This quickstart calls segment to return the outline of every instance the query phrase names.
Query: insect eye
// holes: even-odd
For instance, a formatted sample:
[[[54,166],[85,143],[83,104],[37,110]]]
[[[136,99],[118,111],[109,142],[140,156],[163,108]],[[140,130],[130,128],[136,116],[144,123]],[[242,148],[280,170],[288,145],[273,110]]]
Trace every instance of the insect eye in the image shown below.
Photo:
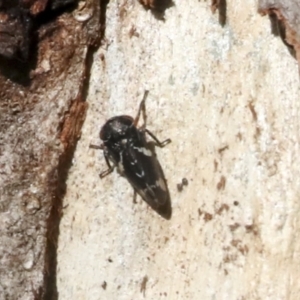
[[[109,137],[107,136],[110,135],[110,130],[108,128],[108,122],[106,122],[102,127],[99,134],[101,140],[105,140]]]
[[[121,122],[127,125],[131,125],[134,121],[134,120],[131,116],[125,115],[121,116],[120,117],[120,121],[123,121]]]
[[[131,116],[123,115],[115,117],[114,117],[108,120],[101,129],[100,134],[100,139],[103,140],[114,139],[119,139],[119,136],[125,134],[125,133],[129,127],[130,128],[132,124],[133,126],[134,120]]]

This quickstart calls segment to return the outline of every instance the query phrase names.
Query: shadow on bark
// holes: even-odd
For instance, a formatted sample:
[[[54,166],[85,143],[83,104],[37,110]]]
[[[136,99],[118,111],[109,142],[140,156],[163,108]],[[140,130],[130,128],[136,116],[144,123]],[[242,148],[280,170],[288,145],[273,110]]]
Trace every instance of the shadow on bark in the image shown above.
[[[64,196],[66,192],[66,181],[69,170],[71,166],[73,156],[76,146],[74,146],[65,154],[61,157],[59,162],[59,166],[57,170],[53,170],[53,172],[49,177],[49,185],[57,188],[53,192],[53,198],[52,207],[49,216],[47,224],[47,240],[45,256],[46,261],[45,266],[44,283],[45,283],[43,299],[48,300],[57,300],[58,298],[57,284],[56,280],[57,270],[57,249],[59,233],[59,227],[63,210],[62,203]]]
[[[164,21],[165,19],[165,13],[166,9],[173,7],[176,4],[171,0],[139,0],[139,1],[145,8],[146,9],[150,9],[155,18],[159,20]]]
[[[227,16],[227,4],[226,0],[212,0],[211,7],[211,8],[213,15],[218,9],[218,17],[219,23],[223,28],[226,24]]]
[[[273,35],[278,36],[279,36],[284,44],[287,48],[292,57],[296,59],[296,52],[294,48],[291,44],[287,43],[286,38],[286,29],[285,25],[283,21],[278,19],[277,15],[274,13],[270,13],[269,16],[270,21],[271,25],[271,31]]]
[[[26,87],[30,85],[30,71],[35,68],[36,64],[36,54],[35,54],[33,55],[32,55],[29,61],[23,61],[19,59],[11,59],[3,57],[0,56],[0,71],[3,76],[16,83]]]
[[[220,0],[219,7],[218,6],[219,16],[219,22],[222,27],[224,27],[226,25],[227,13],[227,5],[226,0]]]
[[[35,69],[37,65],[38,49],[38,44],[39,40],[38,31],[40,27],[57,19],[61,14],[73,11],[77,5],[77,0],[65,0],[48,2],[48,5],[39,11],[35,15],[31,12],[30,3],[25,1],[0,0],[0,13],[1,17],[0,28],[0,72],[7,78],[14,82],[25,86],[29,86],[31,81],[30,72]],[[36,0],[33,4],[39,4],[39,0]]]
[[[67,143],[64,154],[60,156],[58,167],[49,176],[49,186],[52,190],[53,199],[52,206],[47,223],[47,241],[45,255],[45,260],[44,291],[42,299],[47,300],[58,300],[59,296],[57,288],[57,252],[59,233],[60,222],[63,214],[63,199],[65,195],[67,186],[66,183],[69,171],[72,165],[73,156],[77,146],[78,138],[75,134],[75,136],[68,137],[68,133],[64,134],[65,124],[62,124],[61,135],[65,135],[67,137],[60,140],[65,140]],[[85,73],[86,75],[82,84],[81,96],[73,103],[74,109],[74,114],[72,117],[72,107],[70,110],[70,119],[78,120],[76,126],[80,131],[84,121],[87,107],[86,103],[86,99],[89,87],[90,75],[94,54],[98,49],[99,43],[105,35],[106,9],[109,0],[100,0],[101,12],[99,16],[100,29],[101,31],[99,37],[94,41],[94,44],[89,46],[86,57],[85,68]]]

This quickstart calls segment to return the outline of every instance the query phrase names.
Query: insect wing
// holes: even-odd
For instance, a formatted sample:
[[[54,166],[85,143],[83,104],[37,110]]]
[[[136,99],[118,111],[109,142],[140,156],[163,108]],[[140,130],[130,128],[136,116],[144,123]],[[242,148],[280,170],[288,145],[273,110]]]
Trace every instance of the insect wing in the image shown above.
[[[170,200],[169,198],[169,194],[161,167],[154,153],[147,144],[144,132],[140,131],[135,128],[136,132],[135,138],[130,139],[126,145],[126,149],[122,152],[122,161],[124,170],[124,174],[135,190],[152,208],[156,210],[162,207],[169,205]]]

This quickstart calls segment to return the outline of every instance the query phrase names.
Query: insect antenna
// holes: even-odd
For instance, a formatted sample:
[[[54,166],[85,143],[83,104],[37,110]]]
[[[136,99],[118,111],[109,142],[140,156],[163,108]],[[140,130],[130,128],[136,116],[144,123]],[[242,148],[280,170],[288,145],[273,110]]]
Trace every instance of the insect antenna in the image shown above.
[[[144,124],[141,127],[142,130],[146,128],[146,119],[147,121],[146,111],[145,102],[148,96],[149,92],[148,90],[145,90],[144,94],[143,99],[140,104],[138,112],[136,117],[134,121],[134,126],[137,127],[137,123],[138,124],[141,112],[143,113]]]
[[[102,179],[111,173],[112,173],[115,167],[116,166],[111,166],[109,162],[109,160],[106,153],[104,151],[104,155],[106,163],[108,167],[108,169],[104,171],[99,174],[99,177]],[[94,149],[100,150],[104,150],[104,148],[103,144],[99,145],[91,144],[90,143],[89,148]]]
[[[106,153],[104,151],[104,155],[106,163],[108,167],[108,169],[104,171],[99,174],[99,177],[102,179],[111,173],[112,173],[115,167],[115,165],[113,166],[111,166],[108,158]]]

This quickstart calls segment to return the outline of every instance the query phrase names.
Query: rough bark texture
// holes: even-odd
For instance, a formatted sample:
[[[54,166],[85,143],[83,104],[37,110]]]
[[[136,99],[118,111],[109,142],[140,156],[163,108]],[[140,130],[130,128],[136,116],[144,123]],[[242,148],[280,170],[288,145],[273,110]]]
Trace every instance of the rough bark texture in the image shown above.
[[[49,19],[37,32],[36,57],[25,63],[0,59],[0,100],[0,299],[299,299],[300,290],[299,278],[300,248],[300,198],[299,75],[297,62],[293,55],[299,60],[299,1],[259,1],[259,5],[252,0],[223,1],[164,1],[166,10],[156,9],[160,1],[142,0],[145,8],[137,0],[111,1],[107,7],[103,0],[100,15],[99,0],[80,1],[77,9]],[[156,151],[167,178],[172,200],[173,213],[171,220],[164,220],[139,198],[137,205],[133,201],[133,192],[127,181],[115,173],[101,180],[97,176],[106,166],[102,153],[88,148],[90,143],[100,143],[98,133],[107,118],[120,114],[135,115],[145,89],[151,91],[147,102],[148,128],[161,139],[172,138],[172,144]],[[90,46],[98,37],[100,21],[105,22],[105,39],[95,54]],[[31,0],[31,10],[38,13],[46,7],[41,5],[45,0]],[[76,144],[87,107],[86,96],[89,106],[80,141]],[[270,15],[270,19],[261,17],[259,13]],[[183,177],[188,181],[182,185]]]
[[[81,6],[72,13],[65,13],[61,15],[43,15],[48,19],[36,31],[37,36],[36,53],[29,61],[9,60],[2,57],[0,83],[1,88],[0,111],[0,259],[0,299],[40,299],[55,296],[56,252],[61,199],[64,194],[67,171],[71,161],[75,143],[79,136],[87,105],[84,102],[84,82],[87,77],[87,61],[89,53],[89,41],[99,34],[100,9],[97,1],[86,1],[85,6]],[[83,23],[82,16],[85,10],[86,17]],[[87,13],[91,10],[95,15]]]
[[[269,15],[273,25],[273,33],[280,35],[283,41],[289,46],[293,48],[292,51],[295,52],[298,62],[300,62],[300,5],[299,1],[295,0],[288,0],[290,1],[282,0],[259,0],[259,12],[263,15],[267,14]]]
[[[137,0],[111,1],[106,10],[106,30],[107,48],[101,48],[95,55],[88,98],[89,108],[68,180],[68,189],[64,202],[66,206],[61,223],[58,253],[58,290],[62,299],[298,299],[300,292],[299,276],[300,246],[298,235],[300,224],[300,198],[299,79],[297,62],[282,41],[273,34],[270,19],[260,16],[256,2],[251,0],[228,1],[226,8],[226,24],[221,24],[217,14],[211,14],[210,2],[196,0],[174,1],[174,5],[165,11],[164,20],[159,19],[149,10],[145,10]],[[145,89],[151,91],[147,102],[148,126],[160,139],[171,138],[173,142],[165,148],[156,150],[166,176],[172,198],[173,214],[170,221],[164,220],[139,199],[137,205],[132,202],[133,192],[127,181],[115,173],[101,180],[98,175],[106,166],[102,153],[87,149],[90,143],[100,143],[98,135],[101,125],[110,117],[120,114],[135,115]],[[189,182],[181,191],[176,188],[184,176]],[[225,1],[213,1],[213,10],[220,9],[219,4]],[[285,10],[297,2],[285,1]],[[270,9],[260,3],[259,11]]]

